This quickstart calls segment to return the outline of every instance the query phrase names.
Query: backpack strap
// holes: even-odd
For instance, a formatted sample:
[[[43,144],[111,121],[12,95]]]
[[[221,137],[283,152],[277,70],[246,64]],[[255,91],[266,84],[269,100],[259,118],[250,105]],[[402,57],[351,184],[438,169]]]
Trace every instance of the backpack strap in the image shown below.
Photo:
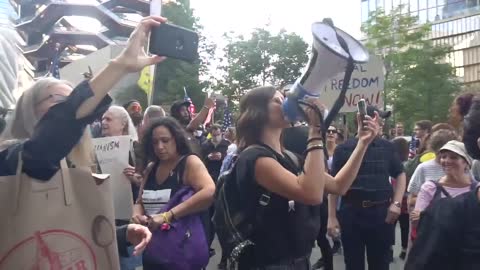
[[[155,162],[149,162],[147,166],[143,172],[143,178],[141,184],[139,188],[137,200],[136,199],[135,204],[143,204],[142,199],[142,197],[145,185],[148,180],[148,178],[155,166]]]
[[[472,182],[470,186],[470,190],[472,191],[476,190],[477,186],[478,186],[479,182],[478,182],[473,179],[472,178]]]
[[[298,170],[303,170],[301,162],[299,157],[294,153],[288,150],[284,150],[284,154],[285,154],[287,158],[291,160],[297,169]]]
[[[442,185],[438,182],[436,182],[431,180],[429,181],[433,182],[436,187],[436,190],[434,194],[433,199],[437,199],[441,198],[441,194],[443,193],[447,198],[451,198],[451,196]]]

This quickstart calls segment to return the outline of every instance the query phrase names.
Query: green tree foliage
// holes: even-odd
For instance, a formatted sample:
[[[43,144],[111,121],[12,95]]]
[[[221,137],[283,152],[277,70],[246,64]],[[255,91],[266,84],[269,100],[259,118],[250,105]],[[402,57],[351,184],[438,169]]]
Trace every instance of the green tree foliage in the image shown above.
[[[294,33],[287,33],[284,29],[277,34],[273,34],[264,28],[257,28],[251,34],[249,38],[231,33],[227,33],[223,36],[227,41],[227,45],[224,49],[224,56],[221,60],[220,68],[225,75],[217,82],[216,88],[221,90],[231,100],[238,101],[247,90],[260,85],[275,85],[277,86],[294,82],[301,74],[301,70],[305,65],[308,60],[307,50],[308,46],[302,38]]]
[[[200,34],[199,51],[200,59],[194,63],[187,63],[179,60],[169,59],[157,65],[155,73],[155,86],[153,104],[170,104],[176,100],[180,100],[184,98],[184,87],[186,88],[189,96],[197,107],[203,105],[204,97],[203,89],[209,87],[209,81],[200,81],[200,77],[205,77],[208,72],[208,67],[214,56],[216,47],[212,42],[207,40],[202,34],[203,29],[198,18],[195,16],[188,0],[180,0],[163,5],[162,15],[168,19],[170,23],[194,30]]]
[[[386,104],[393,105],[396,119],[403,122],[408,126],[412,126],[416,120],[427,119],[437,122],[447,121],[448,108],[460,86],[454,73],[454,69],[446,60],[450,48],[443,46],[435,46],[432,41],[427,38],[431,28],[429,24],[418,26],[416,17],[411,16],[407,13],[402,12],[403,6],[399,6],[388,15],[382,10],[378,10],[370,14],[370,19],[362,25],[362,32],[366,34],[366,45],[372,53],[384,56],[387,73],[385,85]]]

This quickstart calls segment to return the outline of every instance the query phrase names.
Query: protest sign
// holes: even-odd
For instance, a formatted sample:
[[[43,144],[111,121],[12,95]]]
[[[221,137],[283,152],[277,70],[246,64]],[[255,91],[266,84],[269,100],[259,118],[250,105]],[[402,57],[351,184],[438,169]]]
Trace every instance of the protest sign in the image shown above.
[[[113,136],[111,137],[99,138],[93,139],[94,147],[95,151],[102,173],[109,174],[112,182],[112,187],[115,215],[116,219],[128,220],[132,217],[133,203],[133,198],[131,186],[131,183],[123,173],[124,169],[129,166],[129,154],[131,143],[131,136]]]
[[[340,112],[353,112],[357,111],[357,103],[362,98],[366,100],[367,105],[373,105],[382,108],[383,106],[383,96],[382,92],[384,88],[384,68],[383,61],[378,56],[371,55],[369,61],[365,64],[356,64],[350,80],[349,87],[346,93],[345,103]],[[331,108],[337,99],[343,84],[344,74],[343,72],[326,82],[320,95],[321,101],[329,108]]]

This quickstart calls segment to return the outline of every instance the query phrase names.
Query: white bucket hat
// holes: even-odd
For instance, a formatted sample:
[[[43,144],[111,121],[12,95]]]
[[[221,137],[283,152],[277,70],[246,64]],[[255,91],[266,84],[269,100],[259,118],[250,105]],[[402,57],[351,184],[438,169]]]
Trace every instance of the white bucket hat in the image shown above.
[[[470,167],[472,164],[472,158],[468,155],[464,145],[464,143],[454,140],[452,140],[445,144],[440,150],[440,152],[445,151],[450,151],[455,153],[459,155],[464,158],[469,165]]]

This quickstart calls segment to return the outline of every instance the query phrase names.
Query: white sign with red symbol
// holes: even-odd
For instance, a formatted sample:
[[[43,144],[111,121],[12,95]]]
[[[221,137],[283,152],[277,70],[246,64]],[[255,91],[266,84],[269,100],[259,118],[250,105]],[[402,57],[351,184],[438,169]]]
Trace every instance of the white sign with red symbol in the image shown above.
[[[86,240],[79,235],[65,230],[49,230],[44,232],[37,231],[31,236],[18,243],[0,259],[0,269],[5,270],[91,270],[97,270],[97,264],[95,255],[92,249]],[[61,249],[52,249],[51,246],[60,247],[65,247]]]

